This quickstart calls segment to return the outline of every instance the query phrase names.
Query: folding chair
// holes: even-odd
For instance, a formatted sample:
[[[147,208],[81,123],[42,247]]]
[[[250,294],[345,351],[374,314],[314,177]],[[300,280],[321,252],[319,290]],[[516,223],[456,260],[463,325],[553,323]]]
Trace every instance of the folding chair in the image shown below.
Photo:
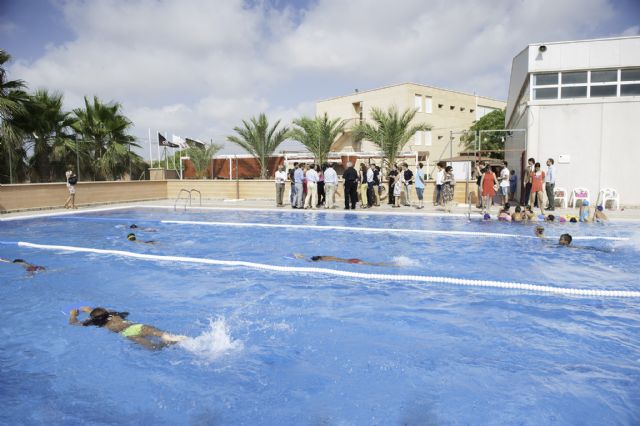
[[[562,187],[555,187],[554,190],[554,198],[556,202],[559,201],[561,202],[560,206],[564,208],[567,208],[567,202],[568,196],[566,189]]]
[[[576,206],[576,202],[579,200],[585,201],[584,200],[590,201],[590,193],[588,189],[579,187],[578,188],[574,188],[571,194],[569,204],[570,202],[571,207],[575,208]]]
[[[598,205],[602,205],[605,209],[607,201],[612,201],[612,210],[615,204],[615,210],[619,210],[619,193],[613,188],[604,188],[600,190],[598,197]]]

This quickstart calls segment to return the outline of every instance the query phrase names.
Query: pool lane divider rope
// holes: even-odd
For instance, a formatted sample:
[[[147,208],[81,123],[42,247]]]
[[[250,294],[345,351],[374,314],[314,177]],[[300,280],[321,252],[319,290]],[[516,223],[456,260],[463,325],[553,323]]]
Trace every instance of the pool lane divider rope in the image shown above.
[[[187,225],[210,226],[247,227],[278,228],[303,229],[325,231],[330,231],[337,230],[341,231],[360,232],[395,233],[420,234],[450,235],[501,238],[523,238],[540,239],[536,236],[502,233],[481,232],[473,231],[428,230],[422,229],[390,228],[360,227],[354,227],[327,225],[310,225],[286,224],[220,222],[198,221],[166,220],[160,220],[160,223],[167,224]],[[626,241],[629,239],[625,237],[591,236],[575,236],[572,240],[599,240]],[[559,236],[549,236],[546,238],[559,238]]]
[[[368,280],[373,279],[385,281],[439,283],[462,286],[492,288],[515,290],[563,295],[594,297],[640,298],[640,291],[589,289],[558,287],[544,285],[488,280],[477,280],[460,278],[414,275],[373,274],[312,267],[299,267],[281,266],[252,262],[223,260],[178,256],[157,255],[131,252],[127,251],[56,245],[48,245],[25,242],[17,242],[18,246],[35,249],[57,251],[79,252],[119,256],[151,261],[161,261],[200,264],[242,267],[253,269],[280,272],[310,274],[321,274]]]
[[[421,234],[442,235],[448,235],[468,237],[511,238],[539,239],[536,236],[504,233],[440,230],[433,230],[398,228],[354,227],[331,225],[274,224],[267,223],[247,222],[243,223],[235,222],[203,221],[169,220],[95,217],[67,216],[65,217],[58,217],[55,219],[88,221],[91,222],[115,222],[125,224],[140,223],[151,224],[155,223],[173,225],[214,226],[220,227],[261,228],[275,228],[296,230],[301,229],[319,231],[336,231],[359,232],[382,233]],[[627,241],[627,237],[591,236],[574,236],[572,240],[594,240]],[[558,236],[549,236],[546,238],[555,239],[560,238]]]

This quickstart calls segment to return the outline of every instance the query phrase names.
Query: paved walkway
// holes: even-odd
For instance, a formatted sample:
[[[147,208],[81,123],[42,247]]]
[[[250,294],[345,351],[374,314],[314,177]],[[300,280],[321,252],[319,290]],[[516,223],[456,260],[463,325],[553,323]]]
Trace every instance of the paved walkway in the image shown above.
[[[323,208],[315,210],[303,210],[293,209],[288,205],[281,207],[275,206],[272,200],[221,200],[203,199],[202,208],[225,209],[242,209],[297,212],[301,213],[308,212],[345,213],[341,203],[336,209],[328,210]],[[469,212],[469,205],[454,205],[450,213],[439,207],[435,207],[430,203],[425,205],[424,209],[418,209],[411,207],[392,208],[389,204],[382,204],[381,206],[364,209],[349,210],[349,212],[359,214],[379,214],[441,216],[466,216]],[[174,200],[157,200],[142,202],[124,203],[90,206],[82,206],[75,212],[112,207],[137,206],[141,205],[170,207],[174,206]],[[640,221],[640,209],[634,208],[617,211],[613,210],[606,210],[607,217],[613,220],[635,220]],[[8,213],[0,215],[0,220],[22,216],[43,215],[54,213],[73,213],[74,211],[58,208],[42,210]],[[578,209],[564,209],[558,208],[552,213],[556,216],[573,215],[578,215]],[[472,216],[479,217],[482,212],[474,206],[471,210]],[[494,206],[490,211],[492,218],[496,216],[499,210],[499,206]],[[536,214],[539,214],[539,209],[535,209]],[[184,210],[181,206],[177,210]],[[193,208],[199,207],[194,204]]]

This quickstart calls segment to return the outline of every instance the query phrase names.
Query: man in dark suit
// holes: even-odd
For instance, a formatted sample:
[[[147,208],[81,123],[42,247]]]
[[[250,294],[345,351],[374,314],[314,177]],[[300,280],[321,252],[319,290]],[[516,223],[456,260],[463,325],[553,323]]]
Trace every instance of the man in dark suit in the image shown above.
[[[351,208],[355,210],[357,201],[357,186],[358,174],[351,162],[347,162],[347,167],[343,174],[345,193],[345,209],[347,210]]]

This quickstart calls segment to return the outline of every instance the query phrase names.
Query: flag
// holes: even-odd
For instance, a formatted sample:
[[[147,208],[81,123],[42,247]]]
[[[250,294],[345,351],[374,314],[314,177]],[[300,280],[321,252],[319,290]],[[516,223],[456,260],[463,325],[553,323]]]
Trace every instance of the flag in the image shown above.
[[[196,139],[192,139],[187,137],[186,139],[186,143],[191,146],[204,147],[205,145],[204,143]]]
[[[172,134],[172,142],[177,145],[178,145],[179,148],[183,149],[188,148],[188,146],[185,140],[181,137],[174,134],[173,136]]]
[[[167,140],[162,134],[158,133],[158,140],[159,146],[164,146],[173,148],[177,148],[180,146],[178,145],[168,141]]]

